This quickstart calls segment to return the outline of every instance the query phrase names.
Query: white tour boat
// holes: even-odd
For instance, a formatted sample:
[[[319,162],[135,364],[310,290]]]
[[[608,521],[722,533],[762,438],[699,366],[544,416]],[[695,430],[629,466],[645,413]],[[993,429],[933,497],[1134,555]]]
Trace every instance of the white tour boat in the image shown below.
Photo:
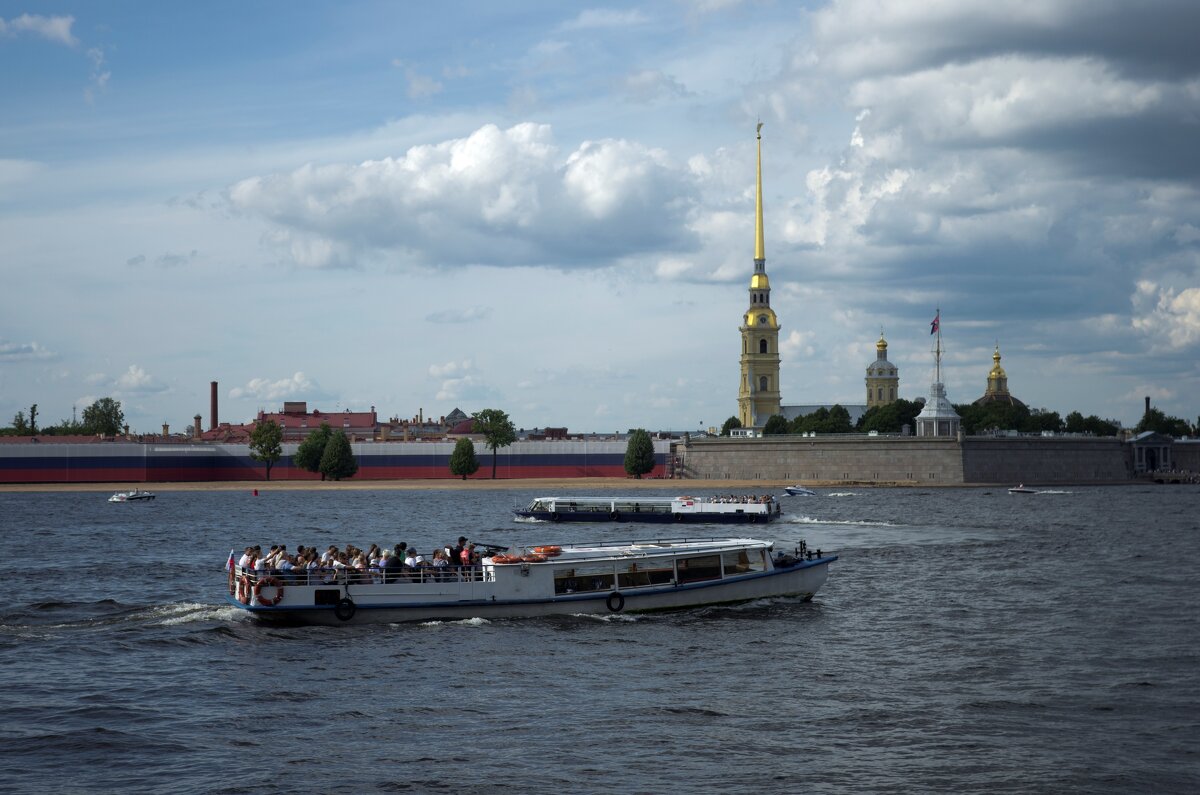
[[[683,496],[672,498],[640,497],[599,498],[589,497],[538,497],[523,509],[513,510],[517,520],[540,520],[556,522],[589,522],[622,521],[649,523],[759,523],[773,521],[780,516],[781,508],[779,502],[769,495],[759,496],[697,497]]]
[[[661,611],[785,596],[809,600],[826,580],[829,566],[838,557],[807,549],[803,542],[790,553],[773,552],[773,542],[750,538],[674,539],[527,547],[518,554],[494,554],[473,567],[451,568],[419,567],[385,575],[351,569],[268,572],[229,566],[227,600],[259,618],[311,624],[369,623]]]
[[[109,498],[108,502],[119,502],[142,501],[152,500],[156,497],[152,492],[135,489],[127,492],[119,492],[115,493]]]

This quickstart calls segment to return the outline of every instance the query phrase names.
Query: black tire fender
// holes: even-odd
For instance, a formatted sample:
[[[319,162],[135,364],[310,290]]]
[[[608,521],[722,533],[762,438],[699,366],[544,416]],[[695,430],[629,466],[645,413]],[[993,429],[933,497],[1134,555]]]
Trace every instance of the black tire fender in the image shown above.
[[[334,609],[335,615],[339,620],[344,622],[351,620],[354,616],[357,609],[355,604],[349,597],[339,600]]]
[[[606,605],[609,611],[615,613],[620,612],[623,610],[625,603],[625,598],[620,592],[614,591],[607,596]]]

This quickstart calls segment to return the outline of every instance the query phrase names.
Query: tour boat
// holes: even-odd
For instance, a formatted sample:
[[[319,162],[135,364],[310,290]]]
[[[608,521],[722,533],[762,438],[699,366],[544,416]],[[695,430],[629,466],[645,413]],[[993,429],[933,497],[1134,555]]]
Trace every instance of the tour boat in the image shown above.
[[[811,489],[798,485],[794,485],[785,487],[785,492],[791,496],[816,496],[816,492]]]
[[[587,522],[620,521],[652,523],[686,522],[695,523],[743,523],[772,521],[780,516],[781,506],[771,495],[761,496],[700,497],[684,496],[672,498],[636,497],[604,498],[574,497],[536,497],[527,507],[513,511],[518,520],[540,520],[556,522]]]
[[[634,613],[671,610],[776,597],[795,597],[807,602],[827,579],[829,566],[838,556],[810,550],[801,542],[791,553],[775,552],[773,541],[734,537],[701,539],[685,538],[527,547],[513,554],[495,552],[476,566],[457,568],[418,567],[388,574],[350,569],[266,572],[229,565],[227,601],[261,619],[305,624],[382,623],[413,621],[536,617],[561,615]]]
[[[109,502],[123,502],[152,500],[156,498],[152,492],[135,489],[127,492],[119,492],[115,493],[109,498]]]

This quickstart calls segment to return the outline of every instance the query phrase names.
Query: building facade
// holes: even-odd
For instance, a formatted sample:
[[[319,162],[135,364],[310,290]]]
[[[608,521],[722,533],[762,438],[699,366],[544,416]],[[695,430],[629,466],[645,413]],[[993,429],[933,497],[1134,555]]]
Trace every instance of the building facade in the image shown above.
[[[895,401],[899,395],[899,383],[898,368],[888,360],[887,353],[888,345],[881,330],[880,338],[876,344],[877,354],[876,360],[867,367],[865,382],[866,388],[866,408],[886,405]]]

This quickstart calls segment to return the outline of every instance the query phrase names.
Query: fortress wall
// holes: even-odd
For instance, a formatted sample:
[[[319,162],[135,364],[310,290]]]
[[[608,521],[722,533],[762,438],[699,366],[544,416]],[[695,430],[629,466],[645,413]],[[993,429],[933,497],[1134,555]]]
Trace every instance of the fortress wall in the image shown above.
[[[829,436],[823,437],[775,436],[755,439],[696,439],[675,447],[681,470],[676,477],[704,479],[905,483],[938,484],[958,484],[963,482],[963,458],[958,440],[908,437]]]
[[[1132,478],[1128,446],[1115,438],[1069,437],[1030,437],[1008,438],[968,437],[963,440],[963,469],[965,481],[971,483],[1002,483],[1073,484],[1126,481]]]
[[[1190,439],[1185,441],[1176,440],[1172,446],[1171,453],[1173,468],[1189,472],[1200,472],[1200,440]]]

